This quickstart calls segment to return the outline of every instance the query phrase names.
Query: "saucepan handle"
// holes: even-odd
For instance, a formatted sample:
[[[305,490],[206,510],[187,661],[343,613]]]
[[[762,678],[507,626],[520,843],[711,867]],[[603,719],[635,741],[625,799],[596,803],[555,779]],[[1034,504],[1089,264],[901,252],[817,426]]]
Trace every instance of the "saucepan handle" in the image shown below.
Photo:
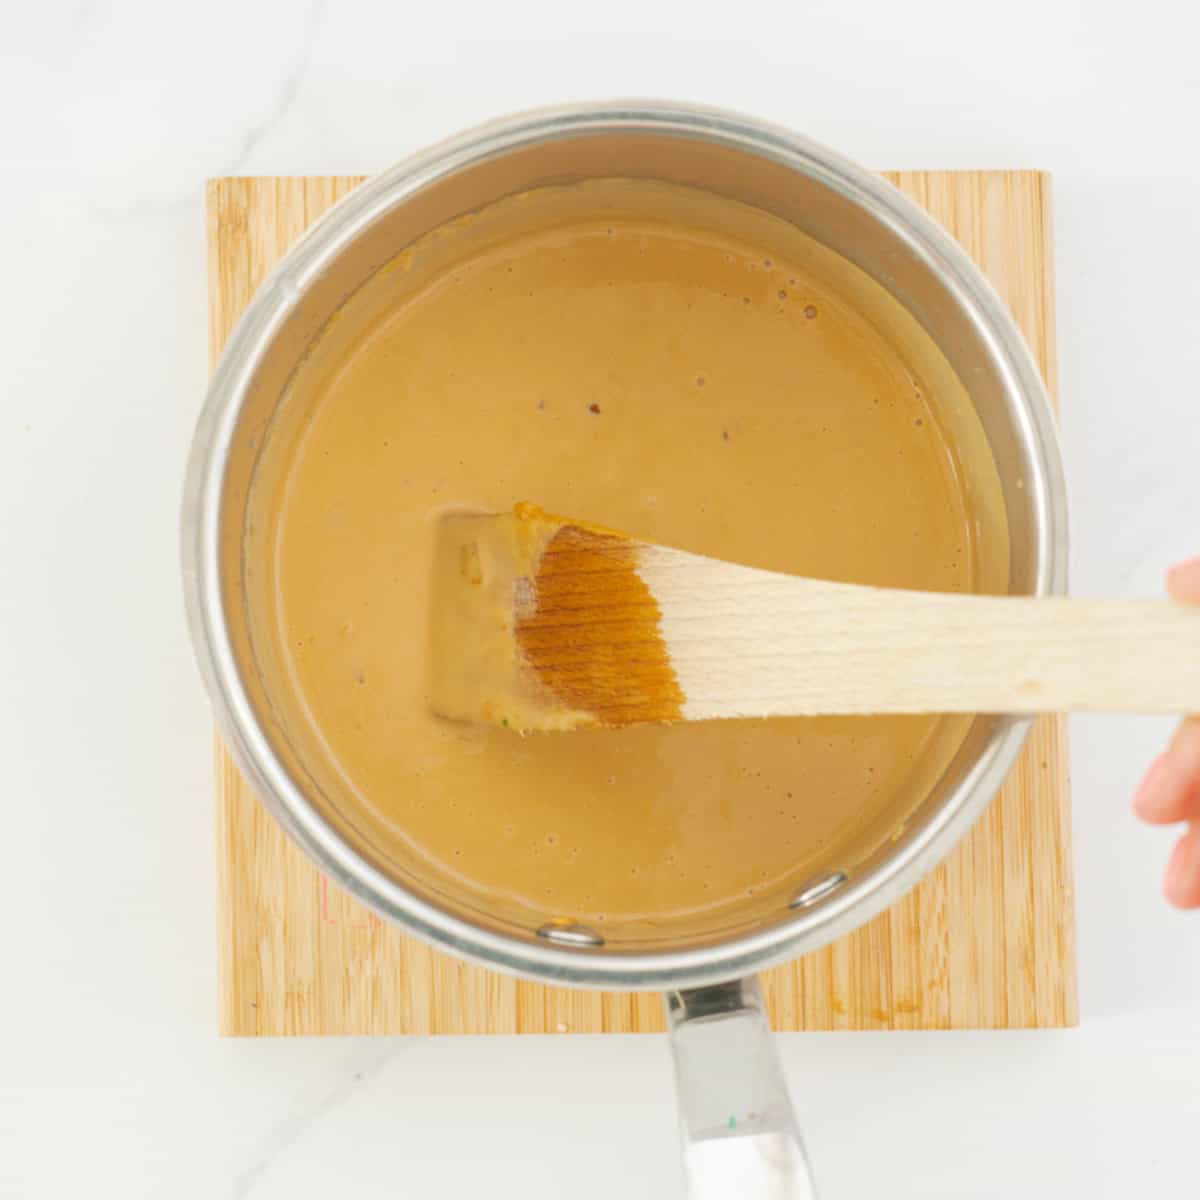
[[[815,1200],[816,1193],[756,979],[748,979],[667,993],[666,1006],[680,1117],[684,1166],[689,1200],[736,1196],[744,1200]]]

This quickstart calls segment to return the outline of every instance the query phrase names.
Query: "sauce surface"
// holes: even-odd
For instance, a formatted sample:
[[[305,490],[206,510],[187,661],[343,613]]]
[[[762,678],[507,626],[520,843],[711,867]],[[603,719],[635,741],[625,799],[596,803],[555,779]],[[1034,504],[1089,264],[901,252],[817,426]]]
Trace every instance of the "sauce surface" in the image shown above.
[[[362,290],[356,319],[338,321],[296,381],[292,420],[274,437],[276,468],[261,471],[257,542],[265,562],[261,623],[280,663],[279,691],[295,738],[324,763],[317,771],[427,885],[529,923],[561,914],[634,938],[668,927],[711,929],[754,918],[831,857],[863,855],[920,802],[956,750],[970,719],[918,717],[796,719],[529,735],[447,721],[431,714],[425,671],[428,569],[437,514],[459,508],[499,512],[525,499],[657,542],[765,568],[869,584],[951,591],[1004,589],[1007,553],[993,465],[979,457],[968,399],[936,351],[890,312],[851,268],[841,277],[801,234],[729,201],[688,206],[686,220],[664,219],[670,199],[639,184],[613,185],[576,195],[531,223],[529,199],[501,201],[522,215],[442,235],[425,266],[419,248]]]

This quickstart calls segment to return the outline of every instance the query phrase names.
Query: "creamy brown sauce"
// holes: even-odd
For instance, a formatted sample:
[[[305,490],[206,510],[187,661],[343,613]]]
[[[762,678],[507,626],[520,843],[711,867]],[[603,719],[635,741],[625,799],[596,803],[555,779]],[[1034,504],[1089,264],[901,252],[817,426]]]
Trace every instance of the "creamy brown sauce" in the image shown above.
[[[862,583],[952,591],[1004,589],[1008,556],[997,482],[965,394],[929,341],[873,285],[779,222],[739,206],[645,185],[612,183],[511,200],[406,255],[358,296],[301,373],[260,475],[255,539],[264,561],[258,623],[279,667],[278,704],[315,775],[381,846],[427,885],[526,923],[554,915],[577,918],[633,939],[666,928],[709,929],[754,917],[827,860],[865,854],[925,796],[960,742],[967,722],[931,717],[778,720],[518,736],[501,728],[454,723],[432,715],[425,665],[429,567],[436,514],[458,507],[500,512],[525,499],[655,541],[765,568]]]

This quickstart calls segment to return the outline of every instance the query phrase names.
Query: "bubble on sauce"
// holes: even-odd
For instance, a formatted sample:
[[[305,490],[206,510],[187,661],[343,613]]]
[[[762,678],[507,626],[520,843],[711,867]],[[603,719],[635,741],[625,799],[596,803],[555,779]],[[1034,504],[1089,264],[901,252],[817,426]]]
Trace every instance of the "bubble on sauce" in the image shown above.
[[[788,298],[788,294],[786,290],[781,288],[777,291],[777,296],[779,300],[784,301]]]
[[[707,380],[704,375],[698,375],[695,380],[697,388],[702,388],[706,386]]]
[[[812,304],[809,304],[804,307],[803,312],[804,317],[810,320],[815,319],[818,315],[818,310],[816,306]]]

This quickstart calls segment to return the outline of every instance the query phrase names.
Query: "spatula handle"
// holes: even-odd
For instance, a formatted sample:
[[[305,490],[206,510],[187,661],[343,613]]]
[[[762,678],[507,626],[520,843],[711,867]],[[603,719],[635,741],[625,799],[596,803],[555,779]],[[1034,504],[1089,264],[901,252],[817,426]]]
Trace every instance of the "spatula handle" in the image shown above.
[[[765,586],[739,594],[740,625],[691,659],[686,680],[687,716],[829,713],[1114,711],[1139,712],[1200,712],[1200,608],[1168,602],[940,595],[829,584],[814,588],[810,582],[802,589]]]

